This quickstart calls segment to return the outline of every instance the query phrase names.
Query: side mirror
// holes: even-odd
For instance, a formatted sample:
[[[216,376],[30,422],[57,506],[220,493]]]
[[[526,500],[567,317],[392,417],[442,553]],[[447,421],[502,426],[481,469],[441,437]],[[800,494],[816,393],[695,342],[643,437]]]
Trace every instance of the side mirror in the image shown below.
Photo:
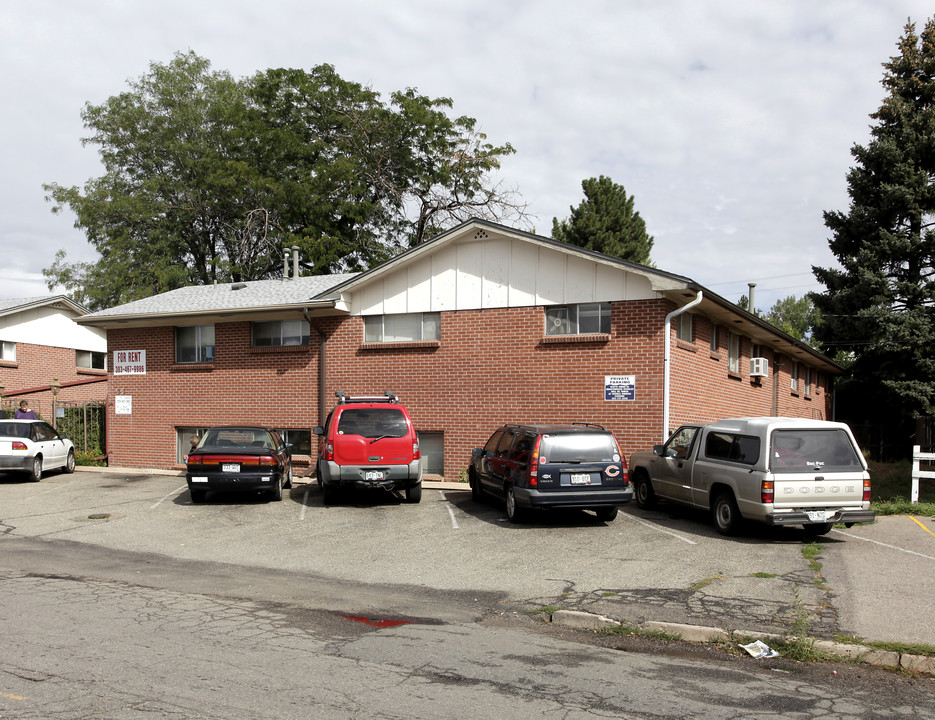
[[[313,430],[313,433],[318,436],[323,436],[324,434],[324,428],[321,426],[315,426]]]
[[[658,456],[663,456],[664,452],[664,446],[662,445],[654,445],[652,450],[653,454],[657,455]]]

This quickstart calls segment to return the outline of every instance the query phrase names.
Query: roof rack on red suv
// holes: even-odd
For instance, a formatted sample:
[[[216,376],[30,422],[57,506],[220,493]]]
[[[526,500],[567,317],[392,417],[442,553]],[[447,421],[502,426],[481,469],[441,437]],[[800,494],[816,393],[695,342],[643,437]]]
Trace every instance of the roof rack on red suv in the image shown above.
[[[343,489],[383,489],[389,491],[404,491],[407,502],[418,503],[421,498],[423,472],[418,437],[411,418],[395,393],[387,391],[380,395],[349,395],[342,391],[336,391],[337,405],[330,413],[324,426],[315,427],[314,432],[320,439],[316,473],[325,504],[330,506],[337,498],[338,492]]]

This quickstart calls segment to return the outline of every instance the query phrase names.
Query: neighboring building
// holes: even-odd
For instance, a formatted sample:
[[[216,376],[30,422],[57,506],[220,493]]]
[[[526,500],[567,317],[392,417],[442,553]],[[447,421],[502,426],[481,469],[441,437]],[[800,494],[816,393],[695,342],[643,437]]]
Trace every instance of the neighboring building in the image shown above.
[[[84,316],[79,323],[108,330],[111,383],[108,413],[108,449],[111,465],[179,468],[191,434],[216,423],[259,423],[282,429],[303,455],[312,455],[311,427],[321,424],[339,389],[350,394],[395,391],[410,410],[430,469],[454,479],[467,467],[471,451],[503,422],[590,421],[612,428],[627,453],[648,448],[679,423],[743,415],[829,416],[831,379],[842,369],[819,353],[689,279],[484,221],[472,220],[365,273],[189,287]]]
[[[107,346],[106,333],[103,329],[75,324],[76,319],[88,313],[83,306],[61,296],[0,300],[0,381],[5,408],[16,405],[24,398],[45,419],[51,421],[53,386],[57,382],[62,386],[55,397],[57,403],[103,402],[107,397]]]

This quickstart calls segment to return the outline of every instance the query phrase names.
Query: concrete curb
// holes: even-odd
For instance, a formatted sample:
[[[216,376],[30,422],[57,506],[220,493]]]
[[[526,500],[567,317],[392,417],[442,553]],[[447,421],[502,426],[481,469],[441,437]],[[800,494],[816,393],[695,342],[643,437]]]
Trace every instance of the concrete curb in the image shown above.
[[[869,665],[931,675],[935,675],[935,657],[914,655],[873,649],[863,645],[849,644],[816,639],[814,646],[822,652],[840,657],[852,662],[864,663]],[[768,633],[737,631],[729,632],[720,628],[654,621],[650,621],[640,625],[642,629],[669,633],[689,642],[706,643],[729,641],[738,637],[759,639],[764,641],[782,639],[780,635]],[[551,622],[562,626],[580,629],[596,630],[617,627],[624,624],[608,617],[581,611],[559,610],[551,613]]]

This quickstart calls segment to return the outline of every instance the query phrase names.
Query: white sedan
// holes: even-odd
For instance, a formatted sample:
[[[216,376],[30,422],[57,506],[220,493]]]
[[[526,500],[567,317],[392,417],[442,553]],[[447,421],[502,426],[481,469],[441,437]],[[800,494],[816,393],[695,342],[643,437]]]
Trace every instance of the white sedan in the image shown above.
[[[25,472],[31,481],[38,482],[41,478],[44,469],[60,468],[67,473],[74,472],[76,463],[74,445],[69,439],[61,435],[49,424],[41,420],[19,419],[0,420],[0,472]]]

